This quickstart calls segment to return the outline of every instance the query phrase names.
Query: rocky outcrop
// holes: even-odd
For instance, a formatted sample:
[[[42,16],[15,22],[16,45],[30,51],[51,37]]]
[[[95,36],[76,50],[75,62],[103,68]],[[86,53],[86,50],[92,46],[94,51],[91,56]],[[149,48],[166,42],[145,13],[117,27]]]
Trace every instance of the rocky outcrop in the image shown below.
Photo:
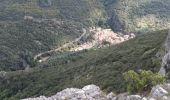
[[[107,95],[107,99],[112,100],[116,100],[116,96],[115,98],[116,95],[112,92]]]
[[[102,92],[98,86],[93,85],[90,85],[86,86],[81,89],[73,88],[69,88],[57,93],[56,95],[49,97],[41,96],[37,98],[33,98],[23,99],[24,100],[108,100],[106,95]]]
[[[131,96],[127,96],[126,99],[127,100],[141,100],[143,98],[141,96],[137,95],[129,95]]]
[[[166,40],[164,45],[165,53],[165,54],[162,58],[162,62],[161,67],[159,73],[164,76],[165,76],[166,72],[166,69],[170,69],[170,29]]]
[[[167,83],[167,84],[158,85],[152,88],[152,89],[149,96],[150,98],[154,98],[156,100],[170,100],[170,95],[169,97],[170,89],[170,84]]]
[[[158,85],[154,87],[153,87],[151,91],[150,96],[154,98],[159,98],[164,96],[168,94],[168,92],[159,85]]]
[[[132,95],[124,94],[120,94],[113,98],[117,98],[112,100],[169,100],[170,100],[170,95],[169,97],[170,89],[170,84],[166,83],[167,84],[158,85],[152,88],[151,92],[149,93],[147,97],[145,97],[138,95]],[[113,99],[109,99],[111,100]]]
[[[170,84],[161,84],[163,85],[158,85],[152,88],[151,92],[148,95],[148,97],[144,97],[139,95],[129,95],[128,93],[124,93],[117,95],[116,95],[113,93],[112,92],[107,95],[103,92],[102,92],[98,86],[94,85],[90,85],[86,86],[81,89],[73,88],[69,88],[57,93],[57,94],[50,97],[41,96],[36,98],[32,98],[22,99],[25,100],[170,100],[170,95],[169,97],[170,89]]]

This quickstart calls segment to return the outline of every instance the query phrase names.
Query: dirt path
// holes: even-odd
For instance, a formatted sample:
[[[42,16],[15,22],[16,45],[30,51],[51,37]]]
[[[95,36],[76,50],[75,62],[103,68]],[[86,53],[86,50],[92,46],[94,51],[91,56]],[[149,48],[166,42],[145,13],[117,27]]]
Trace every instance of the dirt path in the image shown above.
[[[80,37],[76,38],[75,40],[65,44],[60,47],[58,47],[58,48],[47,51],[40,53],[34,56],[34,60],[38,60],[40,62],[45,61],[51,56],[51,52],[52,53],[62,50],[62,49],[67,47],[72,44],[79,41],[86,33],[86,31],[87,30],[83,29],[83,32]]]

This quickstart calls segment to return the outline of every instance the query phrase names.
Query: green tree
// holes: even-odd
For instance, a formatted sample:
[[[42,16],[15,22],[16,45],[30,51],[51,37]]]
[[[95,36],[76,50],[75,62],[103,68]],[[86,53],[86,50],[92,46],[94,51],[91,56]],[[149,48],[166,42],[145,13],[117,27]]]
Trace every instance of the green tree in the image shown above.
[[[149,90],[154,86],[158,84],[160,84],[164,82],[165,78],[159,74],[157,73],[153,73],[152,71],[148,71],[142,70],[138,72],[138,73],[132,70],[129,71],[125,73],[124,72],[124,77],[127,83],[127,91],[130,93],[134,93],[138,92],[147,91]]]

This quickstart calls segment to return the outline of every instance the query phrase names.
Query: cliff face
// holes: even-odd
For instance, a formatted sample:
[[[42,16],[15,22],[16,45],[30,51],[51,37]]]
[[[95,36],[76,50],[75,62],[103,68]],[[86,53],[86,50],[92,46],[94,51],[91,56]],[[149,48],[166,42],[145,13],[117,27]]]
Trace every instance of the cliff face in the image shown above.
[[[165,54],[162,58],[162,62],[161,67],[159,73],[164,76],[166,75],[166,70],[169,69],[170,65],[169,67],[170,61],[170,29],[169,32],[167,36],[167,38],[164,45],[165,53]]]

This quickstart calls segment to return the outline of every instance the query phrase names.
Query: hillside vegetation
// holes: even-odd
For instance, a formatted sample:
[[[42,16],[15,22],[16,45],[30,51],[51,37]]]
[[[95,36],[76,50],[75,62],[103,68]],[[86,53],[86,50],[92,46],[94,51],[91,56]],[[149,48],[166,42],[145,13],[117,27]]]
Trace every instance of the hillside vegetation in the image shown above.
[[[157,52],[163,52],[163,44],[168,34],[168,30],[162,30],[170,27],[170,0],[0,0],[0,100],[16,100],[29,97],[36,97],[42,95],[50,96],[66,88],[73,87],[81,88],[86,85],[93,84],[100,86],[105,92],[113,91],[116,93],[125,92],[127,83],[123,78],[123,73],[132,70],[139,73],[139,70],[150,70],[157,73],[160,68],[161,54]],[[129,40],[118,45],[107,46],[99,49],[95,48],[87,50],[83,50],[78,52],[51,52],[48,60],[41,63],[38,62],[34,59],[36,55],[61,47],[65,44],[69,44],[72,41],[80,40],[85,41],[94,34],[89,31],[89,29],[97,27],[106,28],[111,28],[114,32],[119,33],[128,34],[132,33],[137,34],[136,38]],[[80,43],[71,43],[67,49]],[[86,30],[87,34],[81,38],[81,35],[85,32],[82,30]],[[62,50],[67,51],[69,50]]]
[[[82,25],[80,23],[65,21],[55,21],[50,20],[38,22],[34,21],[26,20],[22,21],[10,22],[0,22],[1,29],[0,30],[0,67],[1,65],[0,70],[12,70],[23,69],[26,67],[32,67],[35,65],[31,65],[34,63],[33,58],[35,54],[45,51],[58,47],[68,42],[73,40],[78,37],[83,33],[82,29]]]
[[[0,0],[0,71],[4,70],[5,71],[23,69],[27,67],[34,67],[37,63],[33,61],[33,57],[38,54],[45,51],[51,50],[75,39],[82,34],[82,29],[85,28],[86,29],[90,27],[99,26],[105,28],[111,27],[115,32],[130,33],[128,32],[141,33],[145,33],[145,32],[159,29],[163,29],[169,27],[170,13],[170,1],[168,0],[113,0]]]
[[[0,8],[0,20],[19,20],[23,19],[25,15],[30,16],[32,16],[36,18],[45,18],[49,19],[51,18],[75,20],[79,21],[91,19],[95,18],[98,19],[104,17],[105,17],[104,11],[102,8],[100,3],[95,0],[21,0],[1,0],[0,3],[1,7]]]
[[[167,37],[168,30],[159,31],[138,36],[135,38],[126,42],[113,46],[96,50],[86,50],[76,53],[66,53],[58,55],[58,54],[54,55],[53,57],[43,64],[40,64],[39,67],[22,71],[9,72],[1,76],[0,87],[0,99],[9,100],[21,98],[34,97],[42,95],[46,95],[46,96],[54,94],[63,89],[71,87],[82,87],[88,84],[95,84],[101,87],[105,91],[122,92],[126,90],[126,83],[123,78],[123,73],[129,70],[133,70],[137,71],[140,69],[146,70],[150,70],[154,72],[158,71],[160,67],[160,60],[156,56],[157,52],[162,51],[162,45]]]
[[[59,47],[68,42],[72,41],[78,37],[83,33],[83,28],[87,28],[88,24],[93,24],[91,20],[93,19],[96,20],[104,17],[104,10],[100,9],[100,3],[96,3],[96,0],[78,0],[80,1],[74,0],[0,0],[0,43],[0,71],[5,70],[5,71],[14,70],[24,69],[27,67],[34,67],[36,63],[33,59],[36,54],[53,49]]]
[[[168,28],[170,25],[170,11],[169,13],[170,7],[170,1],[168,0],[98,0],[100,1],[104,4],[105,8],[110,19],[108,23],[109,23],[111,28],[115,31],[134,32],[139,32],[141,33],[158,29]]]
[[[1,0],[0,5],[0,20],[20,20],[24,18],[24,16],[32,16],[35,18],[42,18],[47,19],[56,18],[58,19],[80,21],[84,23],[85,24],[95,24],[92,22],[100,22],[97,24],[102,25],[102,24],[106,25],[108,24],[114,31],[129,32],[144,32],[146,31],[169,27],[170,17],[170,6],[169,8],[170,1],[166,0],[112,0],[78,0],[80,1],[74,0],[21,0],[23,1],[17,0]]]

